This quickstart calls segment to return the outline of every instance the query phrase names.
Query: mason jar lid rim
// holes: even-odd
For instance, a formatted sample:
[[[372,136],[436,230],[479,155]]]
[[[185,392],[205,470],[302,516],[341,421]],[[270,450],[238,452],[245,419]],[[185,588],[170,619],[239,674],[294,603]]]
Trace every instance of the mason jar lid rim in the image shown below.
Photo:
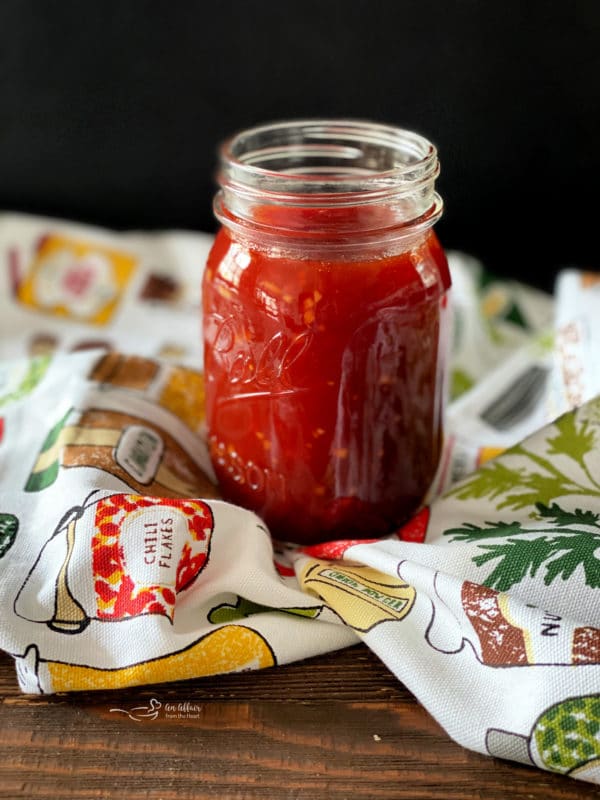
[[[270,123],[243,130],[226,139],[220,147],[220,156],[222,169],[219,182],[223,185],[223,178],[227,181],[228,174],[232,172],[238,180],[263,178],[278,180],[290,184],[324,183],[332,187],[343,187],[358,180],[367,185],[375,182],[380,186],[382,180],[390,179],[414,181],[416,177],[415,171],[419,172],[419,178],[430,171],[438,173],[437,149],[429,140],[417,133],[398,127],[364,120],[346,119],[301,119]],[[369,144],[384,146],[399,153],[404,149],[405,153],[413,156],[412,160],[398,161],[389,169],[366,171],[362,174],[338,172],[314,173],[272,170],[247,162],[240,151],[244,143],[269,134],[291,134],[295,129],[301,134],[303,140],[283,142],[278,145],[247,150],[251,157],[254,153],[259,159],[261,151],[270,155],[290,153],[312,147],[319,139],[321,147],[327,147],[324,141],[339,138],[365,145]],[[330,145],[341,153],[342,145]]]

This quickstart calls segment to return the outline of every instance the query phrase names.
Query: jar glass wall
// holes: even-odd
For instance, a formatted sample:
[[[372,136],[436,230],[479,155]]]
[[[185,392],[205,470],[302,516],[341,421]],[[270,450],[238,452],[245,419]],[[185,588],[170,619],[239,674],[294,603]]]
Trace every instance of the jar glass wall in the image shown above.
[[[446,259],[432,227],[443,209],[434,185],[439,168],[435,147],[415,133],[365,122],[316,120],[276,124],[243,132],[223,145],[215,212],[222,224],[208,260],[203,286],[207,420],[211,457],[225,498],[256,511],[264,518],[274,536],[287,541],[308,542],[337,538],[371,538],[391,532],[418,508],[434,476],[440,455],[445,381],[447,297],[450,281]]]

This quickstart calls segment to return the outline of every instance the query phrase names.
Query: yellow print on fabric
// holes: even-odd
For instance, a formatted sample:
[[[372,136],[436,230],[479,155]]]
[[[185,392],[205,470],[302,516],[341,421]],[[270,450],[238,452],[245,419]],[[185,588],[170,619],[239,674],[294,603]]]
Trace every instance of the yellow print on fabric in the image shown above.
[[[248,626],[230,624],[208,632],[182,650],[119,668],[107,669],[86,665],[67,663],[41,658],[37,646],[31,645],[22,657],[16,657],[17,670],[33,691],[44,693],[91,690],[116,689],[138,685],[182,680],[222,673],[237,672],[271,667],[278,663],[269,642],[259,633]]]
[[[399,579],[381,573],[369,567],[340,565],[323,561],[312,561],[303,569],[300,579],[301,586],[307,591],[321,598],[346,624],[359,631],[366,632],[382,622],[403,619],[410,611],[415,601],[416,593],[412,586]]]
[[[34,257],[17,289],[17,297],[23,304],[51,314],[97,325],[105,325],[110,321],[121,297],[133,274],[137,264],[137,258],[131,254],[115,250],[99,244],[70,238],[55,234],[48,234],[40,240]]]

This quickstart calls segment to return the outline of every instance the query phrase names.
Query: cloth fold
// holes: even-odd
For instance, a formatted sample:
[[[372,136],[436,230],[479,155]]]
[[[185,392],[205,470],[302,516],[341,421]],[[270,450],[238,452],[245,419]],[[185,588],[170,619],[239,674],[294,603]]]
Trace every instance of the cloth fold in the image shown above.
[[[425,506],[394,535],[374,542],[338,541],[303,548],[273,541],[258,516],[219,500],[205,442],[202,415],[203,387],[199,325],[199,286],[209,237],[191,234],[114,234],[68,223],[14,215],[0,215],[0,256],[6,259],[0,291],[0,597],[5,610],[0,623],[0,647],[14,657],[22,691],[43,693],[120,687],[282,664],[364,641],[460,744],[475,750],[600,784],[600,403],[598,379],[600,277],[571,270],[560,276],[555,299],[522,285],[493,280],[475,260],[453,252],[455,331],[447,441],[436,481]]]

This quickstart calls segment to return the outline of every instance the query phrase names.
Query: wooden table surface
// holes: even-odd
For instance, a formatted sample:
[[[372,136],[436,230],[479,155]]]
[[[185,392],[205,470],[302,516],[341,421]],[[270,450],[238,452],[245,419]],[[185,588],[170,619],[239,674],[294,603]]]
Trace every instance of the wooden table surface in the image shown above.
[[[322,800],[395,798],[457,800],[479,798],[487,800],[538,800],[600,798],[600,788],[532,768],[482,756],[457,746],[373,654],[361,645],[334,654],[275,669],[121,691],[35,697],[20,694],[10,657],[0,654],[1,727],[0,798],[126,798],[130,800],[184,800],[188,798]]]

